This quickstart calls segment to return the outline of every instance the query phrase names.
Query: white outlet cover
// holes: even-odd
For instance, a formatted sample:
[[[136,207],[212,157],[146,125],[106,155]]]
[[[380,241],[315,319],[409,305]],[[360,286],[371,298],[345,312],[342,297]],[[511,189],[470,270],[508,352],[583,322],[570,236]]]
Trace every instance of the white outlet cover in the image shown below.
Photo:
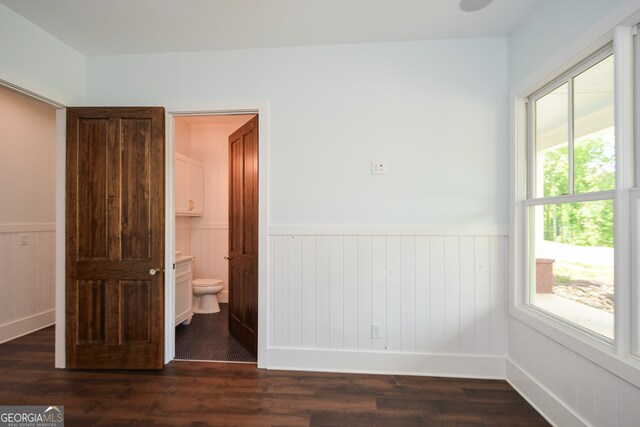
[[[372,324],[371,327],[371,338],[376,339],[380,339],[381,337],[381,324]]]

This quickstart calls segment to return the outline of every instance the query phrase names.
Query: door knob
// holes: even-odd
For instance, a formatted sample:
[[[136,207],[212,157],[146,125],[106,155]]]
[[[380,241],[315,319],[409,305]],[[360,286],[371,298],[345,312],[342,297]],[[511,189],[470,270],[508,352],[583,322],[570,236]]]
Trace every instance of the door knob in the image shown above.
[[[153,268],[149,270],[149,274],[153,276],[160,272],[164,271],[164,269],[160,268]]]
[[[225,256],[224,259],[227,260],[231,260],[232,258],[233,257]]]

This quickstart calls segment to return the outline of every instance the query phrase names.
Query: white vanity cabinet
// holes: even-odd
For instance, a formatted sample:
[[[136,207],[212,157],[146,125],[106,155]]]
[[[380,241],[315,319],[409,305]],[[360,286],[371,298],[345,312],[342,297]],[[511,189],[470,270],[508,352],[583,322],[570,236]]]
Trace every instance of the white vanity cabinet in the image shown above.
[[[175,307],[175,325],[177,325],[184,322],[185,326],[189,324],[193,315],[192,306],[192,294],[193,264],[193,256],[182,256],[176,259],[175,299],[176,306]]]
[[[176,190],[175,194],[176,210],[176,215],[183,216],[202,216],[204,205],[204,171],[203,164],[192,158],[176,153],[175,158],[175,176]]]

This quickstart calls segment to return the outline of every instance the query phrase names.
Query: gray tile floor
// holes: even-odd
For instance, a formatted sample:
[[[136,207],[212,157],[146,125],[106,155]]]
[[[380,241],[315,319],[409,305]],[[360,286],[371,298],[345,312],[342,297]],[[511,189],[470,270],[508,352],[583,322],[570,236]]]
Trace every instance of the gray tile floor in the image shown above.
[[[191,323],[186,326],[182,324],[176,327],[176,359],[239,362],[256,362],[256,356],[252,354],[230,335],[228,329],[228,304],[220,304],[221,309],[220,313],[206,314],[194,314]]]

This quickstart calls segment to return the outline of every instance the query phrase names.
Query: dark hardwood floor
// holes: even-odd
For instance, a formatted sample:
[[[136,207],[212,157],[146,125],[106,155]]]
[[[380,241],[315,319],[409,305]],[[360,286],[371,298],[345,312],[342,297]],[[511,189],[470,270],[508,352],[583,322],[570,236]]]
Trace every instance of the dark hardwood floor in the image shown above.
[[[360,375],[259,370],[254,365],[195,362],[172,362],[161,371],[82,371],[60,370],[54,368],[54,328],[50,327],[7,343],[0,345],[0,405],[64,405],[66,426],[186,426],[231,425],[397,426],[412,425],[441,426],[545,426],[549,425],[527,402],[504,381],[382,375]]]

